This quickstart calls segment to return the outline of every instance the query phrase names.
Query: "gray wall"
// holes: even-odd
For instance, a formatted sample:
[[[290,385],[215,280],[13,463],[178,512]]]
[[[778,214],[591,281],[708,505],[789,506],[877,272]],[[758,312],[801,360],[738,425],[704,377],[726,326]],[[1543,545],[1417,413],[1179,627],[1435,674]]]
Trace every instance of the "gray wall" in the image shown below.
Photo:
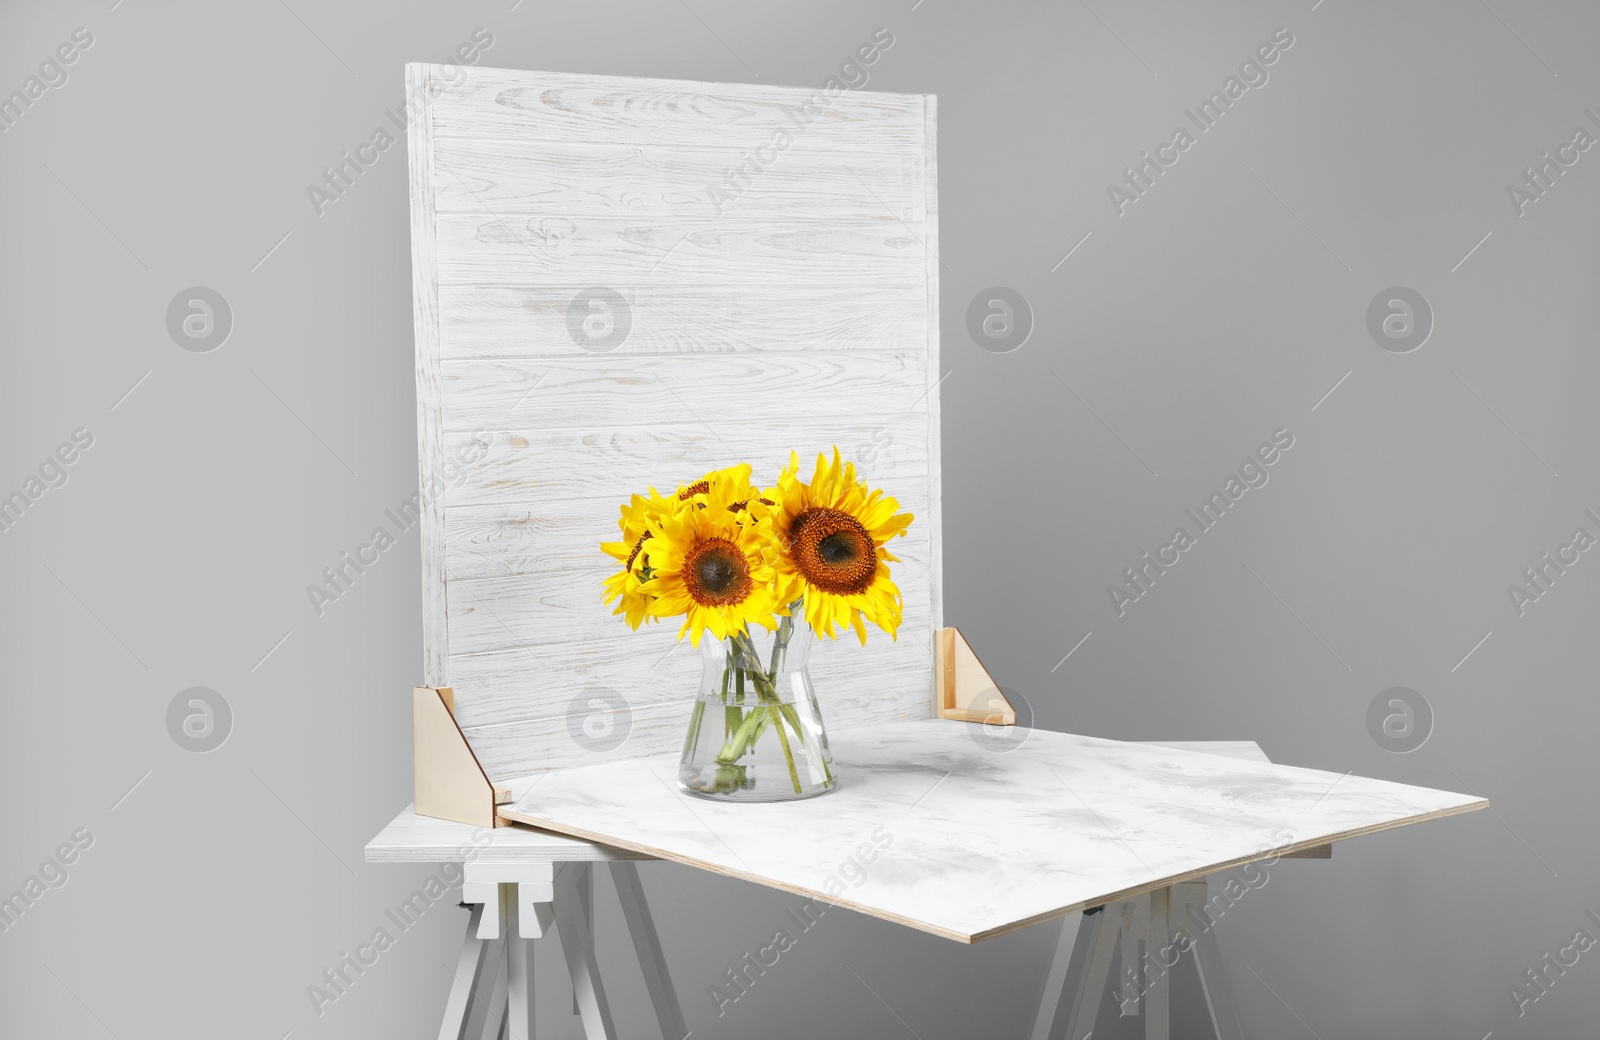
[[[305,990],[429,872],[361,863],[362,846],[408,798],[408,686],[419,676],[419,580],[415,531],[319,618],[304,590],[416,488],[405,161],[395,149],[318,217],[305,189],[401,103],[404,60],[441,60],[480,25],[494,34],[485,63],[517,67],[818,86],[879,25],[895,35],[868,88],[939,94],[948,612],[1046,727],[1128,739],[1254,738],[1278,761],[1478,792],[1496,811],[1341,845],[1333,862],[1282,862],[1219,926],[1248,1033],[1275,1037],[1573,1037],[1600,1017],[1600,952],[1589,952],[1519,1014],[1510,986],[1586,928],[1600,895],[1592,806],[1600,568],[1587,553],[1519,616],[1506,587],[1581,526],[1600,536],[1594,341],[1600,151],[1587,152],[1520,216],[1507,187],[1593,119],[1600,10],[1573,2],[1183,2],[659,3],[165,3],[103,1],[0,7],[0,90],[15,90],[81,25],[94,40],[0,140],[0,491],[11,492],[80,426],[94,442],[0,539],[7,722],[0,729],[0,892],[20,885],[81,828],[67,871],[0,938],[0,1034],[141,1037],[432,1036],[460,911],[435,909],[319,1018]],[[968,948],[837,911],[719,1020],[705,987],[780,925],[789,897],[656,863],[643,868],[696,1037],[1018,1035],[1042,979],[1048,927]],[[1177,527],[1273,431],[1285,426],[1295,446],[1120,617],[1106,587]],[[234,309],[230,338],[206,354],[180,349],[166,327],[168,301],[195,285],[216,289]],[[999,354],[968,336],[967,304],[992,285],[1030,300],[1035,325],[1022,348]],[[215,689],[233,713],[228,742],[202,756],[169,735],[167,705],[190,686]],[[1395,285],[1420,293],[1435,321],[1421,348],[1396,353],[1368,331],[1368,303]],[[1295,41],[1209,132],[1185,117],[1281,26]],[[1398,686],[1432,706],[1427,743],[1402,755],[1368,727],[1369,704]],[[1106,188],[1183,125],[1196,142],[1119,216]],[[578,1035],[554,960],[539,966],[550,1036]],[[630,973],[617,984],[621,1023],[643,1028],[643,985]],[[1203,1036],[1190,979],[1180,976],[1180,1035]],[[602,941],[621,943],[613,904],[601,898]]]

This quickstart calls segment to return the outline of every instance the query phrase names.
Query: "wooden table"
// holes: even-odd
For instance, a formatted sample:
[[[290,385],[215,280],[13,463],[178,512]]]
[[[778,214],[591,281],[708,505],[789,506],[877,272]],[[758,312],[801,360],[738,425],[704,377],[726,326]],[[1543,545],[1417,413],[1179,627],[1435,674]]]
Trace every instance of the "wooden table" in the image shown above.
[[[441,1037],[477,1036],[510,1015],[510,1036],[532,1036],[528,943],[557,923],[588,1037],[615,1036],[594,957],[589,920],[593,862],[608,863],[645,973],[664,1040],[683,1040],[686,1030],[632,859],[665,858],[801,894],[968,943],[1055,918],[1064,921],[1030,1036],[1044,1040],[1064,1004],[1073,1038],[1090,1030],[1118,947],[1128,965],[1118,989],[1124,1013],[1144,1011],[1148,1037],[1166,1037],[1166,973],[1192,951],[1218,1037],[1241,1038],[1210,921],[1205,876],[1250,862],[1323,853],[1332,841],[1486,807],[1483,799],[1340,774],[1272,765],[1252,742],[1134,744],[1040,731],[1007,731],[939,719],[839,732],[832,738],[840,788],[820,798],[788,804],[726,805],[684,795],[675,786],[677,757],[669,755],[556,771],[513,784],[515,799],[500,815],[575,836],[518,828],[483,830],[402,813],[367,849],[370,862],[465,862],[464,902],[475,907]],[[505,967],[490,971],[497,942],[506,949]]]
[[[687,1032],[633,860],[647,858],[633,852],[520,826],[485,828],[420,816],[409,805],[366,846],[365,859],[374,863],[449,863],[462,865],[462,904],[470,913],[439,1035],[441,1039],[528,1040],[534,1036],[533,941],[546,936],[554,923],[562,930],[562,949],[574,987],[573,1013],[581,1015],[587,1037],[613,1039],[616,1035],[595,955],[593,932],[593,865],[601,862],[609,868],[665,1040],[684,1040]],[[526,780],[512,789],[527,789]]]

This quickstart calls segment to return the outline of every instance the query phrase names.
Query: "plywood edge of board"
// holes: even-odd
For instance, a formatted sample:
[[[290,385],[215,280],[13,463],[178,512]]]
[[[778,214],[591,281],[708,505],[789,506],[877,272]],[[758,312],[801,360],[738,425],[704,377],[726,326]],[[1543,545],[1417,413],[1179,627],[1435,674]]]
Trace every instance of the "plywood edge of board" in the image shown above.
[[[958,628],[948,627],[937,630],[935,637],[935,692],[937,717],[944,719],[992,725],[1015,726],[1017,714]]]
[[[497,816],[496,806],[512,802],[512,790],[495,786],[489,779],[467,741],[454,715],[454,696],[452,687],[413,687],[414,751],[414,790],[415,812],[420,815],[484,827],[507,826],[507,822]]]

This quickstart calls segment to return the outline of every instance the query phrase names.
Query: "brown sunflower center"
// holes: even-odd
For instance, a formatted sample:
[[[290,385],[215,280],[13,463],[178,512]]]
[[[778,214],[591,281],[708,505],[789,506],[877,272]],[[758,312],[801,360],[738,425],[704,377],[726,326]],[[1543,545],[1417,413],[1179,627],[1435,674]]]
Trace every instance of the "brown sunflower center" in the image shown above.
[[[685,583],[690,596],[701,606],[717,606],[738,604],[748,597],[753,587],[748,562],[743,552],[733,542],[719,538],[711,538],[698,543],[686,555],[683,571]]]
[[[634,563],[642,549],[643,545],[647,539],[651,538],[651,532],[647,530],[638,538],[631,551],[624,568],[627,571],[631,571]]]
[[[792,556],[802,576],[812,585],[827,593],[848,594],[859,593],[870,585],[876,572],[877,558],[874,543],[862,524],[849,514],[830,508],[814,508],[798,514],[791,525]]]

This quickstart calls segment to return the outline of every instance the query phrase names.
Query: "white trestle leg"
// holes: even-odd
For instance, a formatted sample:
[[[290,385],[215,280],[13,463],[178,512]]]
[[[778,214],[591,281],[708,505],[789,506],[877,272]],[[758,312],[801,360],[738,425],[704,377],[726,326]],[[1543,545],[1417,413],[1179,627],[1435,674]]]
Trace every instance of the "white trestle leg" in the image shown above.
[[[506,937],[507,1009],[504,1032],[508,1040],[532,1040],[534,1033],[534,1013],[533,940],[525,937],[519,922],[524,910],[521,899],[514,890],[519,886],[505,886],[513,890],[509,893]]]
[[[566,868],[579,871],[571,890],[580,907],[579,912],[583,919],[592,941],[593,931],[592,886],[592,870],[586,865],[575,864]],[[572,1002],[572,1015],[577,1016],[581,1015],[578,996],[575,987]]]
[[[477,1035],[484,1040],[500,1040],[507,1020],[507,997],[509,985],[507,954],[510,946],[517,941],[514,937],[508,935],[494,942],[495,949],[490,967],[492,971],[490,993],[481,1001],[482,1026]]]
[[[473,1001],[479,987],[481,975],[484,971],[490,944],[478,936],[480,920],[486,909],[481,903],[472,906],[460,955],[452,972],[453,978],[439,1034],[439,1040],[465,1040]]]
[[[1141,949],[1150,928],[1150,900],[1145,896],[1120,902],[1121,912],[1121,933],[1120,937],[1121,967],[1118,988],[1120,1017],[1134,1017],[1140,1014],[1141,997],[1145,982],[1142,972]],[[1149,956],[1148,947],[1143,947],[1144,956]]]
[[[1244,1040],[1229,990],[1214,930],[1193,926],[1205,919],[1203,910],[1186,918],[1189,907],[1205,907],[1207,898],[1204,880],[1167,887],[1067,919],[1062,925],[1038,1007],[1028,1033],[1029,1040],[1086,1040],[1092,1034],[1104,993],[1113,992],[1123,1016],[1143,1015],[1145,1040],[1170,1040],[1170,974],[1184,955],[1192,958],[1196,966],[1217,1040]],[[1112,961],[1120,946],[1123,969],[1115,987],[1109,986]],[[1173,939],[1180,934],[1191,938],[1194,944]],[[1064,1032],[1057,1029],[1063,1015],[1066,1019]]]
[[[1107,989],[1113,956],[1117,948],[1121,909],[1117,904],[1111,904],[1097,912],[1086,916],[1089,927],[1081,931],[1067,983],[1068,1000],[1068,1040],[1084,1040],[1093,1032],[1101,998]]]
[[[574,995],[588,1040],[616,1040],[616,1034],[595,956],[592,930],[584,910],[582,895],[585,877],[591,872],[588,864],[569,864],[557,875],[554,907],[556,925],[573,985]]]
[[[1145,1040],[1169,1040],[1169,997],[1170,968],[1165,962],[1168,958],[1162,953],[1168,944],[1171,931],[1169,887],[1149,893],[1147,927],[1144,939],[1144,963],[1139,966],[1144,988]]]
[[[663,1040],[684,1040],[688,1036],[679,1002],[667,970],[664,954],[652,919],[635,864],[628,861],[615,861],[609,866],[624,917],[638,957]]]
[[[1219,1040],[1243,1040],[1242,1030],[1227,982],[1221,954],[1214,928],[1199,929],[1193,953],[1215,1033]],[[1206,920],[1207,892],[1203,881],[1176,886],[1175,900],[1185,908],[1196,906],[1201,908],[1198,912],[1198,920]],[[1196,921],[1196,915],[1189,915],[1191,921]]]
[[[439,1040],[533,1040],[535,1035],[534,942],[557,929],[573,985],[573,1004],[588,1040],[615,1040],[616,1033],[595,956],[593,868],[589,863],[511,865],[468,863],[461,899],[471,910],[462,950],[452,970],[452,983]],[[621,860],[610,865],[622,913],[634,945],[662,1040],[685,1040],[689,1036],[635,864]]]
[[[1072,961],[1074,948],[1086,917],[1080,913],[1073,913],[1062,919],[1060,931],[1045,982],[1044,989],[1028,1033],[1028,1040],[1049,1040]]]

